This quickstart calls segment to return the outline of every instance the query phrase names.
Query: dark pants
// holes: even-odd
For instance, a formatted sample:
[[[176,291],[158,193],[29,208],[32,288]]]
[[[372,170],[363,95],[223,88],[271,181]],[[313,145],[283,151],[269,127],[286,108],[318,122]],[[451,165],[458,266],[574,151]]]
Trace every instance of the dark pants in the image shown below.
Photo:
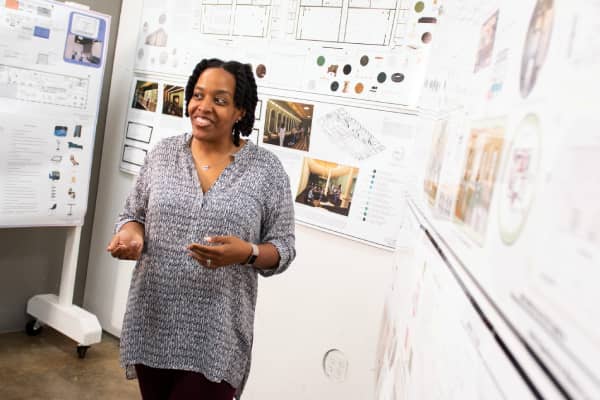
[[[140,364],[136,364],[135,367],[143,400],[186,400],[190,399],[203,400],[233,400],[235,392],[235,390],[231,385],[224,381],[217,383],[208,380],[200,373],[187,371],[153,368]]]

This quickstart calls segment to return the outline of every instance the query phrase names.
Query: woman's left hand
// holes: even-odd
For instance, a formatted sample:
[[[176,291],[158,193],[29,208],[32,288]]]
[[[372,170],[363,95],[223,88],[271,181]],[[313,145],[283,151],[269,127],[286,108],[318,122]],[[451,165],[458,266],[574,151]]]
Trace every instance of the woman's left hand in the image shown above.
[[[189,255],[198,261],[199,263],[208,268],[216,268],[228,265],[245,263],[252,253],[252,246],[247,242],[237,237],[231,236],[215,236],[211,237],[206,237],[204,240],[210,244],[204,245],[197,243],[190,244],[187,248],[190,252]]]

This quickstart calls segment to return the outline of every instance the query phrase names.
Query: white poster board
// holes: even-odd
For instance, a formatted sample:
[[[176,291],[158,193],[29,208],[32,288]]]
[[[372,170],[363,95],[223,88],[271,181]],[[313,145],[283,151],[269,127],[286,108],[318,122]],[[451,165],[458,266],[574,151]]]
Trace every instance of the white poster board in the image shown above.
[[[594,305],[600,303],[600,296],[596,287],[600,277],[599,215],[600,189],[595,176],[599,166],[598,102],[599,82],[596,75],[600,64],[600,46],[592,38],[600,32],[596,17],[600,9],[597,2],[578,1],[572,4],[550,0],[530,0],[518,3],[464,0],[447,5],[445,16],[438,28],[441,39],[434,44],[421,102],[423,110],[418,151],[423,153],[420,184],[411,190],[411,197],[446,250],[463,269],[468,278],[497,309],[511,331],[526,344],[557,390],[571,398],[596,398],[600,396],[600,324]]]
[[[110,24],[110,16],[70,7],[58,2],[37,0],[2,1],[0,10],[0,227],[29,226],[73,226],[82,224],[86,210],[95,132]]]
[[[436,2],[416,2],[401,0],[374,2],[299,2],[291,0],[271,0],[241,4],[237,2],[147,1],[144,5],[138,38],[120,166],[123,172],[137,173],[146,154],[160,139],[189,130],[189,121],[184,115],[184,86],[195,65],[203,58],[232,59],[251,64],[258,85],[259,101],[253,133],[250,140],[273,151],[281,160],[290,177],[295,200],[297,221],[323,230],[387,249],[394,249],[404,208],[405,183],[412,177],[408,162],[416,124],[416,105],[424,74],[427,55],[439,10]]]

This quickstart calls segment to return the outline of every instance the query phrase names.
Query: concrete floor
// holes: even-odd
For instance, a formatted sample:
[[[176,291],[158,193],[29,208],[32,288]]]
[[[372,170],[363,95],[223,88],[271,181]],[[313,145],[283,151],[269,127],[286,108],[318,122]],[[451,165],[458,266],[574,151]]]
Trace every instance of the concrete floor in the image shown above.
[[[118,339],[104,332],[102,342],[92,346],[88,351],[84,359],[78,359],[75,342],[48,327],[44,327],[38,336],[31,337],[23,333],[0,334],[0,400],[25,400],[42,399],[46,400],[95,399],[141,399],[136,380],[127,380],[119,364],[118,351],[119,344]]]

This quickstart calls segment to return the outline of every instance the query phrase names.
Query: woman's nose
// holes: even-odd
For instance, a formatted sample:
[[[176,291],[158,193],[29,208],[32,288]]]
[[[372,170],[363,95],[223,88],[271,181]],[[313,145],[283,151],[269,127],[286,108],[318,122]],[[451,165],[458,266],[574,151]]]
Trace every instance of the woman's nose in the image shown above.
[[[210,104],[206,97],[205,97],[201,99],[196,99],[194,103],[193,104],[193,108],[195,111],[204,112],[210,112],[211,108],[210,109]]]

